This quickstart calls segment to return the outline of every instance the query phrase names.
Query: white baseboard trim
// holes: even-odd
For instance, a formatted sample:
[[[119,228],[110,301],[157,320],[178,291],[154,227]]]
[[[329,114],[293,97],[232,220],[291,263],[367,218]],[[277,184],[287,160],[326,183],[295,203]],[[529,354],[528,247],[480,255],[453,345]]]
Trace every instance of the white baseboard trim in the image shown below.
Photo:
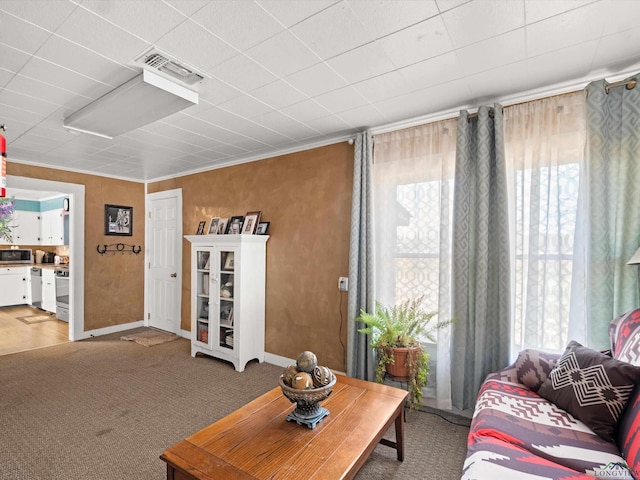
[[[265,356],[264,361],[271,364],[285,368],[290,365],[296,365],[296,360],[285,357],[278,355],[265,352]]]
[[[143,320],[139,321],[102,328],[83,332],[82,339],[85,339],[124,331],[145,326]]]

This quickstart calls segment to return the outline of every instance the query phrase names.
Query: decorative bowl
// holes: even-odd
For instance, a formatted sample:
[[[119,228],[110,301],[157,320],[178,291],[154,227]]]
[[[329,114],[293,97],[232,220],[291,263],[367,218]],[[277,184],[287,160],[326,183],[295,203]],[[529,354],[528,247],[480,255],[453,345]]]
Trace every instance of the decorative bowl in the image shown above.
[[[325,409],[320,407],[319,403],[327,398],[332,392],[337,379],[332,373],[332,380],[324,387],[303,390],[290,387],[284,384],[282,375],[279,378],[279,384],[284,396],[293,403],[296,403],[296,409],[287,417],[287,421],[294,420],[298,423],[306,425],[310,428],[314,428],[316,423],[330,413]]]

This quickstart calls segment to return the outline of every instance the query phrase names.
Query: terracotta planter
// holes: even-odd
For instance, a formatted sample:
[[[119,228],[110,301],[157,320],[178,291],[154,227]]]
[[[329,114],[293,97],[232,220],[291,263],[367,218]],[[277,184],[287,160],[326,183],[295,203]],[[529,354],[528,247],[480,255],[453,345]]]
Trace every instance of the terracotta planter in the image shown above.
[[[391,357],[391,352],[393,352],[393,356],[395,360],[395,363],[386,365],[387,374],[397,381],[407,381],[410,379],[409,374],[409,368],[407,365],[407,359],[408,355],[412,355],[413,361],[414,363],[418,361],[418,357],[421,353],[421,349],[418,347],[396,348],[385,347],[386,354]]]

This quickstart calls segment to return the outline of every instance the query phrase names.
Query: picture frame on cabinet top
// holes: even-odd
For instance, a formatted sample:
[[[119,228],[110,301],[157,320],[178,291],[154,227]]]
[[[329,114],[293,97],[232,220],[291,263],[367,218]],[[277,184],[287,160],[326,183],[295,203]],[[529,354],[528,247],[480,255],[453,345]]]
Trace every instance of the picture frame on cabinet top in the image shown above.
[[[255,234],[261,215],[261,211],[256,211],[252,212],[248,212],[245,216],[242,230],[241,234]]]
[[[214,218],[211,218],[209,226],[208,233],[210,235],[218,234],[218,224],[220,220],[220,218],[216,217],[212,217]]]
[[[270,223],[271,222],[260,222],[256,230],[256,234],[259,235],[265,235],[267,234]]]
[[[220,235],[225,234],[226,232],[228,222],[228,218],[219,218],[217,230],[217,234]]]
[[[206,223],[206,221],[200,221],[197,228],[196,235],[204,235],[204,231]]]
[[[244,216],[232,216],[227,227],[227,234],[241,234],[244,218]]]

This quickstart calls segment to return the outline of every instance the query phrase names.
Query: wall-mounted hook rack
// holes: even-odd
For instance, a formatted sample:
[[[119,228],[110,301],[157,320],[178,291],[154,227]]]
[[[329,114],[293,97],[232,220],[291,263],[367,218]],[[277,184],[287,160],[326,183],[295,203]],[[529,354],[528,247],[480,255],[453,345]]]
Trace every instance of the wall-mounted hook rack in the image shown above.
[[[97,246],[97,252],[102,255],[109,253],[113,254],[117,253],[128,254],[132,254],[138,255],[142,250],[141,246],[130,245],[130,244],[117,243],[115,244],[106,244]]]

